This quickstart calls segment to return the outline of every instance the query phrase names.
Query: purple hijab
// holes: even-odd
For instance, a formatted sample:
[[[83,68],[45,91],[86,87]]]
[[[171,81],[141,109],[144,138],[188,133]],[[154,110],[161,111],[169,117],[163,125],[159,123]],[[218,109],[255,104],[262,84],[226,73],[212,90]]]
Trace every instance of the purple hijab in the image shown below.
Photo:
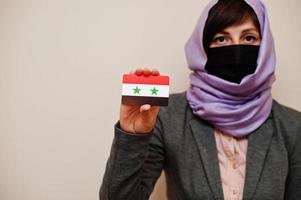
[[[190,76],[190,86],[187,92],[187,100],[194,114],[210,123],[225,133],[236,137],[240,137],[248,135],[263,124],[268,117],[271,111],[272,105],[271,87],[275,79],[275,66],[276,62],[274,42],[270,27],[266,8],[261,0],[245,0],[253,9],[257,15],[260,25],[262,35],[256,71],[252,74],[245,77],[240,84],[229,82],[207,73],[205,69],[205,65],[207,61],[207,56],[202,44],[203,38],[203,31],[209,11],[217,2],[217,0],[212,0],[204,10],[199,19],[196,27],[185,46],[185,50],[188,66],[193,71]]]

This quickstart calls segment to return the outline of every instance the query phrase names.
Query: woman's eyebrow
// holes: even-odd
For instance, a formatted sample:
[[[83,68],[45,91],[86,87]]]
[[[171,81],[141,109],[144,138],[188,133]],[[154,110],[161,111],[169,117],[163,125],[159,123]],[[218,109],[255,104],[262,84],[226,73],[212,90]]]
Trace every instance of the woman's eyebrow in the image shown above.
[[[220,32],[219,32],[215,35],[220,35],[218,34],[225,35],[230,35],[230,33],[226,31],[222,31]]]
[[[244,30],[243,29],[242,33],[249,32],[254,32],[258,34],[259,34],[259,31],[255,28],[249,28]]]

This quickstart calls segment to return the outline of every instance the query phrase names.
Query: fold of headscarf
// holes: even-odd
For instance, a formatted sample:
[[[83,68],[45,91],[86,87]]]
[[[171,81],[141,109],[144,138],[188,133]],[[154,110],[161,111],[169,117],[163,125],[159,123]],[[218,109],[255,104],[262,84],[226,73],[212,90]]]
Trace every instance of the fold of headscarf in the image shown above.
[[[209,11],[218,1],[212,0],[207,6],[202,13],[192,34],[185,46],[186,59],[189,67],[192,71],[190,78],[190,86],[187,92],[187,100],[194,114],[207,121],[225,133],[237,137],[242,137],[248,135],[262,125],[268,117],[271,111],[272,103],[271,87],[275,79],[275,68],[276,60],[274,43],[272,34],[270,28],[266,7],[261,0],[245,0],[254,10],[260,23],[261,31],[261,41],[256,71],[243,79],[240,84],[232,83],[207,73],[205,67],[207,60],[207,56],[202,43],[203,39],[203,31]]]

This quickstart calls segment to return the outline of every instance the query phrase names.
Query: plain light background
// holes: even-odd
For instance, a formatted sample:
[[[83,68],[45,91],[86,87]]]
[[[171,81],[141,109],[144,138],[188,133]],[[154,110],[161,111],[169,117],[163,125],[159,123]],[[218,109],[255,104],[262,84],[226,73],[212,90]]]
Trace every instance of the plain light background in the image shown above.
[[[155,67],[171,77],[171,92],[182,92],[188,87],[188,73],[184,51],[184,44],[190,35],[207,0],[147,0],[33,0],[0,0],[0,200],[96,200],[113,138],[113,127],[119,116],[119,111],[122,74],[140,66]],[[301,111],[301,63],[300,59],[301,45],[301,21],[301,0],[288,0],[284,1],[266,0],[277,49],[277,80],[273,88],[273,98],[286,105]],[[161,180],[152,199],[164,199],[164,179]]]

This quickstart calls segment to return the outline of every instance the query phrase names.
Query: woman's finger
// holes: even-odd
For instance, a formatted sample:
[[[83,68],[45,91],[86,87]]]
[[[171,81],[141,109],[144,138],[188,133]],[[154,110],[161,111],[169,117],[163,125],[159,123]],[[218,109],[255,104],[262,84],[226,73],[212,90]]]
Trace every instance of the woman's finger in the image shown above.
[[[150,110],[151,106],[149,104],[145,104],[140,107],[140,112],[142,112]]]
[[[139,76],[143,74],[143,69],[142,68],[138,68],[135,70],[135,74]]]
[[[148,68],[143,68],[143,75],[146,76],[150,76],[151,74],[151,70]]]
[[[152,69],[151,74],[154,76],[159,76],[160,74],[158,70],[156,69]]]

